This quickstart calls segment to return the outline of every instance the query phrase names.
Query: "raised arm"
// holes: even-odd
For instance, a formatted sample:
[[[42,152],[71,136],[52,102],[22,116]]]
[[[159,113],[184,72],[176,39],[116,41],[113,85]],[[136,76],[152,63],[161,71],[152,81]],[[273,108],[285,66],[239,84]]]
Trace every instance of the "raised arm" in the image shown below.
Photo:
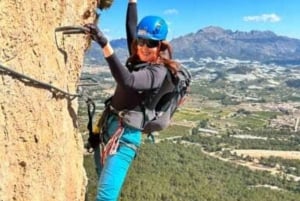
[[[126,26],[127,42],[129,54],[131,55],[131,44],[134,39],[135,39],[136,35],[137,17],[137,0],[129,0],[127,9],[126,20]]]
[[[107,39],[98,27],[94,24],[88,24],[84,25],[87,29],[86,33],[90,34],[91,38],[101,46],[104,55],[114,78],[118,84],[123,86],[138,90],[145,90],[154,89],[159,87],[163,81],[167,73],[167,69],[165,67],[157,66],[150,66],[141,70],[132,73],[124,66],[122,64],[118,58],[115,54],[112,47]]]

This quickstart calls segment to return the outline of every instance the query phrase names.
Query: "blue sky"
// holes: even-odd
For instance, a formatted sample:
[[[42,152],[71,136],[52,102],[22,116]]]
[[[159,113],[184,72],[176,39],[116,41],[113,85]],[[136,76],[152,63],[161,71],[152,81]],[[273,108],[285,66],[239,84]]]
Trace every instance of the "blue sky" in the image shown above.
[[[272,31],[276,34],[300,39],[300,0],[138,0],[138,13],[139,19],[148,15],[157,15],[162,17],[167,21],[169,28],[168,40],[191,33],[194,33],[203,28],[209,26],[217,26],[234,31],[246,31],[257,30],[264,31],[268,30]],[[111,39],[125,38],[125,19],[127,4],[128,0],[115,0],[110,9],[102,11],[100,21],[100,29]]]

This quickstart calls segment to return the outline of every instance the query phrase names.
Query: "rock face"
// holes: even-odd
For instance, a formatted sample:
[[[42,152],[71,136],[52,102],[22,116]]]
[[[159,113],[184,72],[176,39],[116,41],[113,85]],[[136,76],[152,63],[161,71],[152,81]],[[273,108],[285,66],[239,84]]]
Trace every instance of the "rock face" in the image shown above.
[[[78,132],[77,125],[77,99],[59,94],[37,84],[20,78],[0,69],[0,201],[63,201],[68,200],[73,201],[84,200],[85,188],[87,181],[83,164],[83,145],[81,136]],[[97,1],[87,0],[61,0],[57,1],[51,0],[31,0],[27,1],[15,0],[0,0],[0,61],[1,65],[35,79],[52,85],[75,95],[82,65],[84,52],[88,45],[87,36],[80,34],[63,37],[61,33],[56,34],[56,41],[54,31],[56,27],[68,25],[81,25],[94,20],[95,16],[93,12]]]

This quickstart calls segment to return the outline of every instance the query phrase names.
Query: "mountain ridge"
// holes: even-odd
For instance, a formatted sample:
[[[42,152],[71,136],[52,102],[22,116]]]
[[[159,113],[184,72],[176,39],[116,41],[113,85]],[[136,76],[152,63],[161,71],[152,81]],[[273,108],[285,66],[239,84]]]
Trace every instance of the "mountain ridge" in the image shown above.
[[[174,50],[174,57],[179,59],[192,58],[196,59],[207,57],[215,58],[220,57],[227,57],[244,60],[254,60],[263,62],[267,62],[277,60],[300,60],[300,40],[277,35],[271,31],[258,31],[254,30],[247,32],[226,30],[219,27],[210,26],[199,30],[195,33],[190,34],[171,40],[171,43]]]
[[[293,63],[300,64],[300,40],[298,39],[277,35],[273,32],[268,30],[264,31],[252,30],[248,32],[240,31],[234,31],[215,26],[209,26],[198,30],[194,33],[189,33],[185,35],[172,39],[170,43],[173,49],[173,54],[175,59],[188,59],[192,58],[196,60],[209,57],[214,59],[219,57],[258,61],[265,63],[275,62],[276,63]],[[112,40],[111,43],[122,62],[124,62],[128,56],[126,39],[122,38],[120,39]],[[92,56],[93,49],[89,52],[86,53],[87,57]],[[99,63],[104,64],[104,60],[99,59]]]

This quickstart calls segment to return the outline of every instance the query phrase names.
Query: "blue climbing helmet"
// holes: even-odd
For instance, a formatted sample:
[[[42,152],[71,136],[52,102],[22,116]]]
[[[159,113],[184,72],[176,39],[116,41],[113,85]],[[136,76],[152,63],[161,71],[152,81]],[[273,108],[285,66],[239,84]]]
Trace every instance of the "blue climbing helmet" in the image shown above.
[[[168,27],[166,22],[165,21],[165,20],[160,17],[156,16],[146,16],[140,21],[137,27],[137,37],[140,38],[155,40],[161,41],[166,39],[168,31]]]

